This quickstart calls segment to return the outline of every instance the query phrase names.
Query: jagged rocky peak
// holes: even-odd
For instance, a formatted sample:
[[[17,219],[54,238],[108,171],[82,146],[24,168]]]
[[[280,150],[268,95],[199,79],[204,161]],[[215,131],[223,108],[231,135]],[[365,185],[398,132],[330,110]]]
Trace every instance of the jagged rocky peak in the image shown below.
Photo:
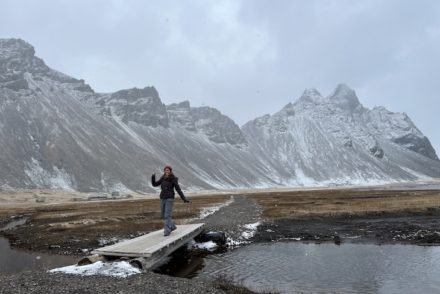
[[[18,78],[26,72],[33,73],[46,73],[50,70],[40,58],[36,57],[34,47],[20,39],[0,39],[0,73],[2,80]]]
[[[190,131],[195,132],[196,128],[194,119],[191,114],[191,109],[189,101],[185,101],[178,103],[174,103],[166,106],[171,125],[184,128]]]
[[[169,117],[171,126],[185,129],[189,131],[202,134],[208,137],[209,140],[216,143],[227,143],[239,147],[246,146],[247,142],[239,126],[231,119],[223,114],[215,108],[207,107],[191,107],[189,101],[183,101],[183,102],[171,104],[167,106],[167,110]]]
[[[32,58],[35,53],[34,47],[28,43],[20,39],[16,39],[12,38],[8,39],[0,38],[0,59],[21,58]]]
[[[190,106],[191,106],[189,101],[187,100],[186,100],[179,103],[173,103],[169,105],[167,105],[167,109],[174,110],[190,110]]]
[[[222,114],[221,112],[214,108],[208,107],[196,107],[191,109],[191,115],[194,120],[194,122],[196,129],[204,134],[212,141],[216,143],[227,143],[241,148],[242,147],[247,146],[247,141],[243,133],[238,125],[231,119],[227,116]]]
[[[35,56],[35,51],[33,46],[20,39],[0,39],[0,82],[3,87],[16,91],[25,90],[29,89],[27,79],[31,78],[37,81],[41,81],[45,78],[62,83],[69,83],[71,88],[74,90],[89,92],[93,93],[92,88],[83,81],[76,79],[51,69],[45,64],[43,60]]]
[[[137,87],[134,88],[121,90],[114,93],[111,96],[112,99],[121,99],[125,101],[133,102],[141,100],[143,100],[143,102],[154,103],[152,104],[157,103],[162,104],[157,91],[154,87],[146,87],[142,89],[136,88]]]
[[[96,102],[107,111],[103,113],[115,115],[122,119],[122,121],[126,123],[130,122],[135,122],[146,126],[157,127],[157,126],[168,127],[169,123],[166,107],[162,102],[157,91],[154,87],[146,87],[142,89],[136,88],[121,90],[106,96],[104,96]]]
[[[388,110],[384,107],[380,106],[381,107],[375,107],[370,111],[368,112],[368,116],[366,119],[367,124],[371,126],[373,131],[384,137],[408,149],[416,152],[432,159],[438,160],[438,157],[428,138],[418,129],[406,113],[395,113]]]
[[[265,124],[269,126],[269,131],[272,132],[280,133],[284,133],[289,130],[288,122],[291,117],[294,117],[297,112],[302,112],[300,111],[302,110],[297,108],[296,104],[288,103],[288,104],[284,106],[281,110],[268,118],[266,123],[260,124],[265,121],[264,117],[259,118],[260,123],[257,123],[256,126],[262,126]]]
[[[307,88],[296,102],[295,104],[306,104],[304,105],[313,104],[319,104],[323,102],[324,100],[324,96],[323,98],[319,91],[314,88]]]
[[[281,109],[280,114],[284,115],[285,116],[293,116],[295,113],[295,108],[294,104],[290,103],[289,103]]]
[[[242,126],[242,129],[248,129],[254,127],[258,127],[256,128],[263,127],[269,125],[271,117],[273,117],[269,114],[266,114],[262,116],[249,121]]]
[[[354,90],[348,87],[347,85],[343,84],[339,84],[336,88],[332,95],[331,94],[329,98],[332,103],[343,109],[351,112],[357,110],[362,109],[362,106]]]
[[[28,89],[28,84],[24,76],[25,72],[30,72],[34,73],[41,72],[46,72],[49,70],[42,60],[34,56],[35,52],[32,46],[24,41],[19,39],[0,39],[0,84],[4,87],[16,91],[23,89]]]

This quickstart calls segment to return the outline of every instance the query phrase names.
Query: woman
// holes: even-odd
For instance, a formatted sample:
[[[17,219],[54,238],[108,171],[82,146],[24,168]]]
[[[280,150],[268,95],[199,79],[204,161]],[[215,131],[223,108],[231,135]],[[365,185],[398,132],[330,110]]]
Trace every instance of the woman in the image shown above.
[[[152,177],[152,185],[155,187],[160,185],[161,187],[160,200],[161,198],[161,215],[164,220],[164,236],[169,236],[171,232],[176,229],[176,227],[172,219],[172,211],[174,202],[174,198],[175,194],[174,189],[177,191],[184,203],[189,203],[190,201],[186,199],[178,183],[178,178],[173,175],[171,166],[165,166],[164,173],[160,179],[157,182],[153,173]]]

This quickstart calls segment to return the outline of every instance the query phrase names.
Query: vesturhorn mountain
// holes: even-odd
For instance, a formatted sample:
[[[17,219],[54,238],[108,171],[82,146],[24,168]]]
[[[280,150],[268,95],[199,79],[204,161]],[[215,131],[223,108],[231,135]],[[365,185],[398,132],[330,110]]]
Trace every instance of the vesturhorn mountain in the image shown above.
[[[152,191],[149,181],[152,172],[159,172],[163,164],[172,164],[186,189],[197,189],[299,185],[364,183],[373,182],[406,181],[426,177],[440,177],[440,162],[428,139],[419,131],[406,114],[392,113],[381,107],[370,110],[361,105],[353,90],[340,84],[332,95],[323,98],[316,90],[307,90],[295,103],[287,105],[278,113],[261,117],[247,123],[241,128],[216,109],[208,107],[191,107],[189,101],[168,105],[162,103],[155,88],[131,89],[106,94],[96,93],[84,81],[73,78],[51,69],[36,56],[32,46],[20,39],[0,39],[0,188],[59,188],[83,191]]]

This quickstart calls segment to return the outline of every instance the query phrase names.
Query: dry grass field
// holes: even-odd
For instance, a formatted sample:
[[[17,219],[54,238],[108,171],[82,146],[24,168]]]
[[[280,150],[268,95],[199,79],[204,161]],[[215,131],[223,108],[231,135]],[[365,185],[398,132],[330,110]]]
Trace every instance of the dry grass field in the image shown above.
[[[101,246],[108,240],[134,237],[161,228],[163,223],[160,217],[159,200],[157,196],[150,197],[116,200],[94,201],[73,201],[37,203],[35,200],[22,203],[5,205],[0,206],[0,224],[8,222],[14,216],[24,215],[28,217],[26,224],[11,231],[2,232],[11,240],[12,245],[33,250],[69,254],[82,254],[81,249],[94,248]],[[366,215],[415,212],[421,215],[440,210],[440,190],[406,190],[354,189],[327,189],[284,191],[248,191],[191,196],[192,204],[184,204],[180,199],[176,198],[173,217],[177,224],[182,224],[197,220],[204,209],[221,205],[229,200],[232,194],[242,195],[248,199],[255,201],[262,209],[262,218],[267,221],[286,220],[303,220],[315,217],[344,217],[345,215],[360,216]]]
[[[395,244],[440,245],[440,190],[419,190],[327,189],[327,190],[279,192],[269,195],[262,193],[247,196],[255,200],[262,208],[265,221],[258,229],[255,241],[264,242],[271,242],[279,240],[299,240],[307,242],[334,242],[338,244],[345,242],[386,244],[384,243]]]
[[[394,190],[375,190],[353,189],[329,189],[327,190],[297,191],[288,192],[258,193],[247,195],[263,207],[263,216],[270,219],[283,218],[301,218],[307,216],[336,216],[348,214],[359,215],[373,213],[408,211],[421,211],[433,208],[440,208],[440,190],[412,190],[408,191]]]
[[[21,215],[28,216],[29,220],[26,224],[15,229],[12,235],[5,234],[11,239],[13,245],[29,249],[45,251],[53,244],[68,249],[66,253],[80,253],[80,249],[87,248],[95,248],[107,239],[118,238],[128,238],[159,229],[164,225],[160,217],[160,200],[156,199],[83,202],[33,206],[28,206],[13,208],[0,207],[0,218],[4,222],[14,216]],[[185,204],[177,197],[173,213],[173,217],[177,224],[182,224],[198,218],[204,208],[216,206],[229,200],[231,196],[219,195],[193,197],[191,204]]]

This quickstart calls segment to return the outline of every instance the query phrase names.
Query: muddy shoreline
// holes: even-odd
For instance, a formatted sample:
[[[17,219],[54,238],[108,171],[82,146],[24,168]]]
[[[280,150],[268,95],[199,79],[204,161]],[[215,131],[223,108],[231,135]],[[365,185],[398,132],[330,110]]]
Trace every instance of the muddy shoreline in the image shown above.
[[[256,234],[253,239],[254,242],[295,241],[312,242],[316,243],[327,242],[333,242],[337,244],[346,243],[401,244],[419,245],[426,246],[440,245],[440,209],[429,208],[425,212],[415,211],[389,212],[371,213],[363,215],[353,215],[331,216],[320,217],[316,216],[299,219],[278,219],[270,222],[266,222],[259,226]]]

